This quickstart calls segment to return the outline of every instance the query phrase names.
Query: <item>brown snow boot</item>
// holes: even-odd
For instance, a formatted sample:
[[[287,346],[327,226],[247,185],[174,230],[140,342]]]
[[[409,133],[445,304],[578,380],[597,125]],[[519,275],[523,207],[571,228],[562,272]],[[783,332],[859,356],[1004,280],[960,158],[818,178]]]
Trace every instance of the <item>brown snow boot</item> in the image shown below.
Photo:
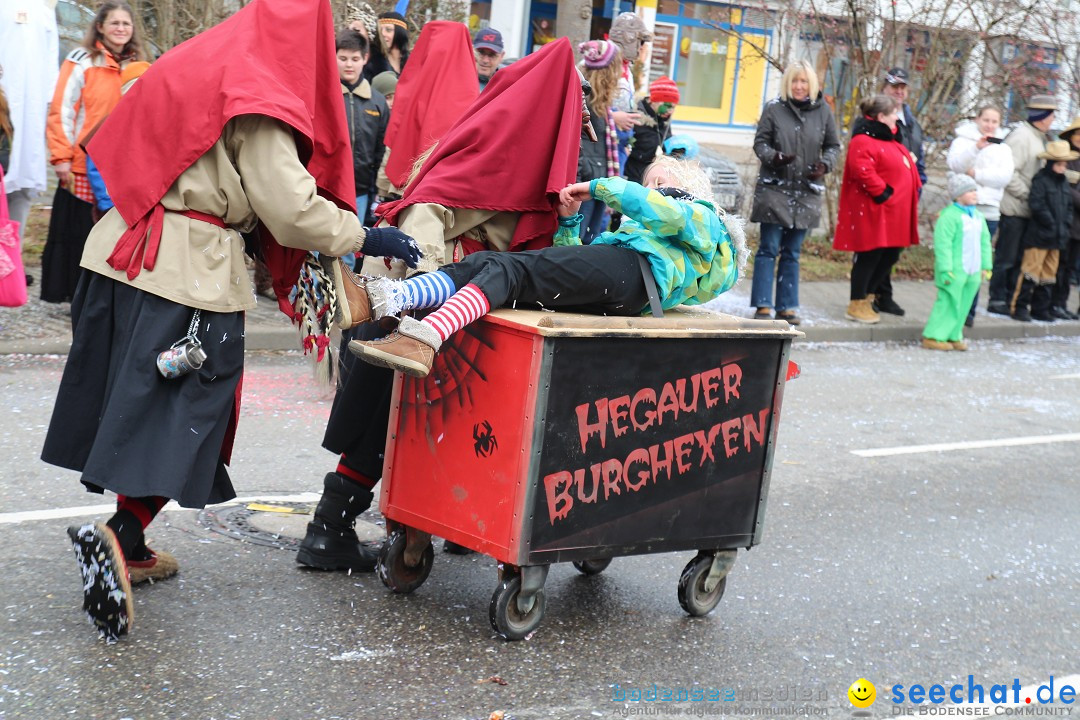
[[[845,314],[847,319],[866,324],[875,324],[880,322],[880,316],[872,309],[870,301],[866,298],[859,300],[851,300]]]
[[[426,377],[429,373],[436,353],[441,345],[441,341],[434,327],[407,316],[402,318],[397,330],[384,338],[367,341],[352,340],[348,346],[350,351],[368,363],[393,369],[414,377]]]

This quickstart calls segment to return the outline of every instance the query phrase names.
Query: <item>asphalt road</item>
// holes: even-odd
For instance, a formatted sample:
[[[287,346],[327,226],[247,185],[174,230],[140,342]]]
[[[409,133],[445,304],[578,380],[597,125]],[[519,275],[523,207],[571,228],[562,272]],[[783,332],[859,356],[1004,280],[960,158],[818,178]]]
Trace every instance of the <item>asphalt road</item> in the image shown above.
[[[83,518],[13,515],[106,502],[81,490],[76,474],[47,466],[37,459],[63,363],[60,357],[1,357],[0,472],[0,597],[7,623],[0,627],[0,718],[149,719],[487,718],[497,710],[514,719],[601,717],[633,712],[657,717],[778,715],[782,711],[850,718],[847,687],[863,676],[878,687],[872,716],[892,716],[891,686],[968,681],[1031,686],[1080,673],[1080,530],[1077,479],[1080,449],[1077,440],[864,457],[853,451],[1074,433],[1080,430],[1080,340],[975,342],[969,353],[932,353],[907,344],[798,345],[792,355],[804,372],[786,390],[763,543],[739,556],[718,609],[704,619],[685,616],[676,599],[676,582],[689,553],[617,558],[603,574],[586,578],[568,566],[554,566],[546,584],[547,618],[530,640],[510,644],[494,636],[486,615],[497,572],[490,558],[438,555],[430,580],[411,596],[393,595],[375,577],[302,571],[288,551],[240,542],[206,529],[194,511],[166,511],[151,528],[150,540],[179,556],[178,577],[137,591],[135,630],[115,646],[99,641],[79,612],[80,584],[63,528]],[[316,389],[299,355],[251,355],[232,475],[242,496],[315,492],[334,459],[318,446],[330,398]],[[717,691],[732,701],[682,703],[619,701],[656,689]]]

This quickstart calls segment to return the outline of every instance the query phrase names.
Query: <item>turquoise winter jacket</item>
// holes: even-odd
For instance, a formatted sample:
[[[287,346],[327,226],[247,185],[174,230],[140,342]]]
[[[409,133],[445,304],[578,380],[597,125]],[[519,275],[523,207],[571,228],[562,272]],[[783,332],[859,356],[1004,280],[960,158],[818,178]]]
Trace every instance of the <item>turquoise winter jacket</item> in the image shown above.
[[[623,178],[614,177],[594,180],[589,184],[592,197],[624,215],[620,227],[614,232],[604,232],[593,240],[593,244],[609,244],[633,250],[645,256],[653,273],[663,309],[670,309],[681,304],[695,305],[707,302],[731,288],[738,278],[734,243],[711,203],[702,199],[687,203],[666,196]],[[575,244],[576,227],[560,227],[554,244]]]

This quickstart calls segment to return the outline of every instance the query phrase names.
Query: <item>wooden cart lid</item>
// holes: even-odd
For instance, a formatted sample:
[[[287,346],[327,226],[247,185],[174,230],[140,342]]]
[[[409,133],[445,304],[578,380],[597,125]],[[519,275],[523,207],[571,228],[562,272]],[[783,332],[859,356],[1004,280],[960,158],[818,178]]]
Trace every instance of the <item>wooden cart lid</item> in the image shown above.
[[[664,318],[644,317],[626,317],[532,310],[498,309],[485,317],[486,322],[547,337],[595,337],[612,336],[678,338],[706,338],[729,337],[769,339],[799,339],[804,335],[783,320],[754,320],[688,306],[684,306],[665,312]]]

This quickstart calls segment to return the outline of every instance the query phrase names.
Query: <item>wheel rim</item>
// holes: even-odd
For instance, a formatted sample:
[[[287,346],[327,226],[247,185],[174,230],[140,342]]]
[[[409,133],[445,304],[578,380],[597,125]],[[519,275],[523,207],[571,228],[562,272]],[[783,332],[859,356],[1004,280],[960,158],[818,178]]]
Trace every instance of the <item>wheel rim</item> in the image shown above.
[[[404,553],[406,545],[406,538],[403,533],[395,532],[384,547],[383,553],[378,566],[379,575],[385,585],[396,592],[408,593],[413,591],[422,584],[430,573],[433,563],[434,552],[433,547],[429,544],[421,555],[421,559],[418,565],[410,567],[404,562]]]
[[[538,590],[534,596],[534,601],[530,610],[524,614],[519,610],[517,602],[520,595],[521,587],[521,579],[516,577],[505,582],[497,589],[492,601],[490,616],[493,628],[505,638],[511,640],[522,640],[539,626],[545,611],[545,597],[542,589]]]
[[[543,591],[538,591],[531,608],[527,613],[522,613],[518,607],[518,599],[520,595],[520,587],[512,593],[507,604],[506,621],[510,629],[520,632],[528,632],[533,628],[543,602],[541,598]]]
[[[695,599],[698,604],[703,607],[714,607],[719,601],[720,597],[723,593],[726,586],[726,576],[720,579],[710,593],[705,591],[705,584],[711,565],[711,563],[703,563],[703,569],[694,584],[695,595]]]

